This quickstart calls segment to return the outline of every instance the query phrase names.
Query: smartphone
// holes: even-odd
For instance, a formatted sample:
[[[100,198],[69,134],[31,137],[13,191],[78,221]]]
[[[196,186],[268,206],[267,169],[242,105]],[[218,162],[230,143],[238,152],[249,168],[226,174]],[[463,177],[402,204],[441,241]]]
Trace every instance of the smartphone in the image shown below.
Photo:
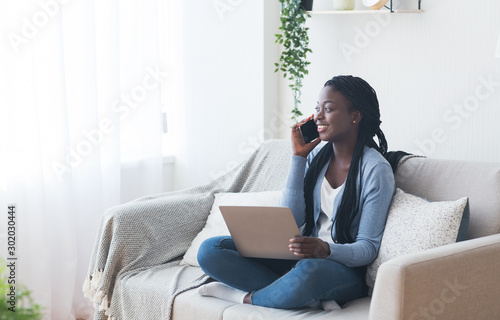
[[[308,143],[319,137],[319,134],[317,130],[317,126],[313,118],[300,126],[300,129],[305,143]]]

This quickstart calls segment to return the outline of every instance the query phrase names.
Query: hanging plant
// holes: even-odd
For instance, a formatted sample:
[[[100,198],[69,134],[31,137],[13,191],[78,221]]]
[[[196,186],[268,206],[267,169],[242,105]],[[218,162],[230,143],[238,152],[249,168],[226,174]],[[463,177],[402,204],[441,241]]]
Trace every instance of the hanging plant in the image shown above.
[[[307,59],[307,53],[312,53],[308,46],[309,44],[308,29],[305,25],[307,19],[311,15],[303,8],[301,0],[279,0],[281,3],[281,15],[280,17],[281,25],[279,29],[281,33],[275,35],[276,39],[275,43],[278,43],[284,47],[280,57],[279,62],[275,63],[276,68],[275,72],[282,71],[284,77],[291,81],[289,85],[293,93],[294,105],[291,119],[297,122],[302,115],[302,113],[299,109],[301,94],[302,83],[304,76],[308,74],[307,68],[310,63]]]

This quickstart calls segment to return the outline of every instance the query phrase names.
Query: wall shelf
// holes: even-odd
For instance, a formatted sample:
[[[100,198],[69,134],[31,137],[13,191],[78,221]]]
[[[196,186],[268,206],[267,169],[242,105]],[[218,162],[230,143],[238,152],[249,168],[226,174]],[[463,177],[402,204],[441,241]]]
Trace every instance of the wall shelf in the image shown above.
[[[325,11],[309,11],[310,15],[333,14],[376,14],[397,13],[422,13],[423,11],[421,8],[421,0],[418,0],[418,9],[412,10],[404,10],[406,9],[394,10],[393,7],[393,0],[390,0],[389,6],[385,5],[384,7],[389,10],[372,10],[368,9],[362,10],[347,10]]]
[[[308,12],[312,15],[337,15],[354,14],[352,15],[361,14],[380,14],[401,13],[420,13],[424,12],[424,10],[420,10],[416,9],[417,10],[393,10],[392,12],[388,10],[347,10],[325,11],[315,11],[313,10]]]

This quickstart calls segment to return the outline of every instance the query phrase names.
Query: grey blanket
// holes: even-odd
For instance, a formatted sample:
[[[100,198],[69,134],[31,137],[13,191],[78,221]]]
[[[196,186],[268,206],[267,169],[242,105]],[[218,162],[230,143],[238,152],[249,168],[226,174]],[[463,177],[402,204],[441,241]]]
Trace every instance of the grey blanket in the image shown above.
[[[214,194],[222,192],[254,192],[279,190],[283,189],[290,163],[291,149],[289,142],[282,140],[271,140],[266,142],[236,169],[205,185],[178,191],[143,197],[128,203],[107,210],[101,220],[89,267],[88,275],[83,287],[84,294],[95,303],[96,307],[95,319],[102,320],[142,319],[171,319],[173,301],[176,295],[202,284],[207,278],[200,268],[179,265],[180,260],[197,234],[201,231],[204,226],[214,200]]]

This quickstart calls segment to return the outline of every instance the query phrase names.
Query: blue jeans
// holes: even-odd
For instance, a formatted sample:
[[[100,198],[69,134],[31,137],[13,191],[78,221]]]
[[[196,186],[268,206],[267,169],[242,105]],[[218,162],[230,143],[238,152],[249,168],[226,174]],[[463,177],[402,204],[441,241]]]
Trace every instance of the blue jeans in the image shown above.
[[[235,288],[251,293],[252,304],[260,306],[286,309],[306,307],[319,301],[334,300],[341,306],[349,301],[363,297],[367,295],[367,289],[364,279],[364,268],[351,268],[337,262],[327,259],[303,259],[298,261],[290,260],[246,258],[239,255],[231,237],[227,236],[221,236],[205,240],[200,247],[198,254],[198,261],[203,271],[212,278]]]

